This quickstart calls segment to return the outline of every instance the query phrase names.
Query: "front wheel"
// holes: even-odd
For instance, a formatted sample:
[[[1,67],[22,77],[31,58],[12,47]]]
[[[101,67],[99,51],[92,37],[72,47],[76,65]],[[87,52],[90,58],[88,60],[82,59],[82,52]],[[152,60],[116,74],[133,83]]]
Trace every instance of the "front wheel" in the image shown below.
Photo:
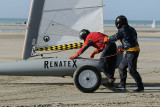
[[[97,70],[98,69],[92,66],[86,65],[87,66],[83,66],[77,69],[75,72],[73,78],[74,76],[74,85],[81,91],[85,93],[91,93],[98,89],[101,83],[101,75],[99,71]]]

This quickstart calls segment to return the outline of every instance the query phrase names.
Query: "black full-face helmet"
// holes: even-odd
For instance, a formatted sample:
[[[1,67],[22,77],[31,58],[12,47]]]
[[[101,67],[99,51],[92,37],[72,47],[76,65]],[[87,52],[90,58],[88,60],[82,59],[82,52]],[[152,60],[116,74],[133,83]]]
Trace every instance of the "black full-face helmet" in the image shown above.
[[[84,29],[80,31],[79,35],[80,39],[85,41],[86,37],[87,39],[88,34],[90,34],[90,31],[86,29]]]
[[[124,25],[128,25],[128,23],[127,18],[123,15],[121,15],[117,17],[115,21],[115,24],[118,29],[119,29]]]

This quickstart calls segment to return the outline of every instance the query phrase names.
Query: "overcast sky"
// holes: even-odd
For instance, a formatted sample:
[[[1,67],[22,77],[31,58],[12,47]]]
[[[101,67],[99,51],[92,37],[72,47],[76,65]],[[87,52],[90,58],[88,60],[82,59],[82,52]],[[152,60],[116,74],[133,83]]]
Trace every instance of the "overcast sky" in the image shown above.
[[[160,0],[103,0],[105,6],[104,7],[104,19],[113,20],[119,15],[124,15],[130,20],[154,20],[152,19],[160,20]],[[0,0],[0,18],[28,18],[29,11],[30,5],[31,0]]]

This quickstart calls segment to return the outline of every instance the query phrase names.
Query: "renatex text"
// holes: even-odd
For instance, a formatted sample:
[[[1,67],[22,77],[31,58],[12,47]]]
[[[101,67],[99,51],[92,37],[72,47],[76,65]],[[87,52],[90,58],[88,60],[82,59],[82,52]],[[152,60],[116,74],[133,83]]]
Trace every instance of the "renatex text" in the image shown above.
[[[77,69],[76,61],[78,60],[73,60],[71,61],[44,61],[44,68],[47,69],[53,67],[76,67]],[[72,62],[73,62],[73,63],[72,64]]]

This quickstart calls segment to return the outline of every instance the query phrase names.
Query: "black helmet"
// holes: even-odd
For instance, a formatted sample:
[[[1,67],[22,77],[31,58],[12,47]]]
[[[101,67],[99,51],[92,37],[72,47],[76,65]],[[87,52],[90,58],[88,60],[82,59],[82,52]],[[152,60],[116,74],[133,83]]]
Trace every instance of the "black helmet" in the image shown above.
[[[119,29],[124,25],[128,25],[128,22],[126,17],[122,15],[121,15],[116,18],[115,23],[116,27]]]
[[[90,35],[90,31],[86,29],[84,29],[80,31],[79,35],[80,39],[85,41],[85,40],[88,35],[89,33]]]

